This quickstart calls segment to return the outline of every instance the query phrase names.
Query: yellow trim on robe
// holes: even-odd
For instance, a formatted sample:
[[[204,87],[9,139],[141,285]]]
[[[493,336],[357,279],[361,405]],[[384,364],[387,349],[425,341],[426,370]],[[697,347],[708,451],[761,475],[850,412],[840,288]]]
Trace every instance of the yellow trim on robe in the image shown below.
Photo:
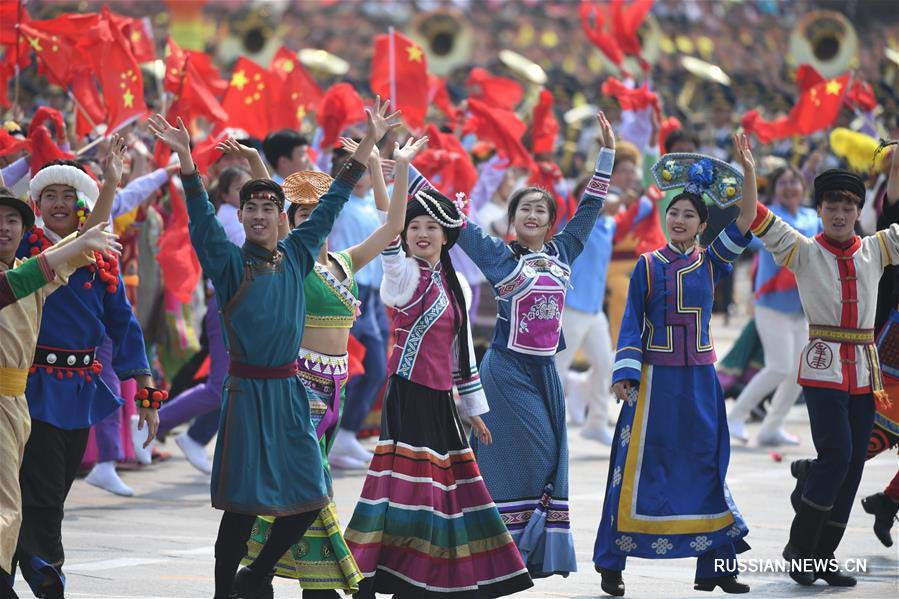
[[[891,256],[884,238],[885,233],[883,231],[879,231],[875,233],[875,234],[879,242],[885,262],[884,267],[892,265],[892,261]]]
[[[704,518],[686,519],[682,516],[656,517],[652,520],[637,519],[631,509],[635,507],[634,490],[636,483],[636,473],[643,437],[644,421],[648,414],[648,401],[647,392],[651,387],[649,383],[653,365],[643,365],[635,413],[628,445],[619,503],[617,527],[619,532],[629,532],[649,534],[692,534],[716,532],[734,523],[734,518],[731,512],[716,518]]]
[[[23,395],[25,392],[29,373],[28,369],[0,367],[0,396],[16,396]]]

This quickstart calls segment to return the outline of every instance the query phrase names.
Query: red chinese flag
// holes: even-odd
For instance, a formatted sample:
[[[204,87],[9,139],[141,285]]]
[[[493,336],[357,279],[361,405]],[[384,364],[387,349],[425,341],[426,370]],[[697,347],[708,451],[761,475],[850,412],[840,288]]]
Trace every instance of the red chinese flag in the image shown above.
[[[9,108],[11,104],[8,94],[8,84],[14,74],[14,67],[5,63],[0,63],[0,108]]]
[[[748,111],[743,117],[742,124],[747,133],[754,133],[762,143],[768,143],[772,141],[796,135],[807,135],[831,126],[839,114],[846,91],[850,75],[846,74],[836,78],[821,81],[802,92],[799,99],[787,116],[769,121],[763,119],[757,110]]]
[[[433,103],[448,119],[452,126],[460,119],[460,110],[453,104],[446,87],[446,80],[435,75],[429,74],[428,78],[429,84],[429,94],[428,92],[429,103]]]
[[[183,305],[189,302],[200,278],[201,268],[190,240],[188,225],[188,218],[185,201],[170,180],[169,190],[172,215],[158,242],[157,262],[159,263],[164,288],[177,298]]]
[[[341,132],[348,126],[365,120],[365,115],[363,101],[352,85],[348,83],[339,83],[328,89],[323,97],[316,116],[318,125],[323,129],[323,136],[320,147],[324,149],[330,149],[337,140]]]
[[[6,0],[0,3],[0,45],[12,46],[5,51],[14,53],[17,38],[16,29],[16,25],[21,17],[21,23],[26,23],[30,20],[26,9],[20,5],[21,0]]]
[[[416,157],[414,165],[427,179],[431,181],[440,192],[450,198],[454,198],[456,193],[463,193],[469,195],[477,180],[478,173],[469,155],[457,137],[451,133],[444,133],[432,124],[428,124],[426,130],[429,140],[427,149]]]
[[[281,100],[272,107],[272,129],[288,128],[293,129],[299,129],[306,115],[315,109],[321,101],[323,93],[315,80],[302,65],[297,58],[295,53],[282,46],[272,60],[269,69],[281,82]]]
[[[471,91],[470,98],[478,100],[490,106],[510,111],[514,109],[523,98],[524,93],[523,86],[511,79],[490,74],[487,70],[480,67],[475,67],[471,71],[466,82]]]
[[[474,98],[469,98],[468,105],[470,116],[464,130],[474,132],[481,141],[489,141],[493,143],[497,152],[501,157],[509,159],[511,166],[521,166],[532,170],[534,164],[531,156],[522,143],[521,139],[527,128],[514,112],[492,107]]]
[[[145,18],[133,18],[116,15],[112,18],[116,24],[120,29],[138,63],[150,62],[156,60],[156,50],[149,19]]]
[[[192,158],[199,173],[205,174],[211,166],[221,158],[223,153],[215,147],[227,138],[226,133],[222,132],[216,135],[211,135],[205,140],[197,144],[192,151]]]
[[[240,57],[235,65],[227,92],[222,105],[225,112],[229,115],[227,126],[241,129],[251,136],[262,138],[271,130],[270,121],[270,99],[279,97],[279,82],[270,72],[247,58]]]
[[[78,64],[78,60],[72,60],[76,52],[74,45],[68,38],[43,30],[40,21],[34,21],[20,26],[21,35],[26,42],[28,51],[33,51],[37,58],[38,72],[50,82],[61,87],[67,86],[72,77],[72,68]]]
[[[624,55],[617,41],[611,32],[607,31],[605,26],[606,18],[600,7],[593,2],[586,0],[582,0],[578,8],[581,26],[588,39],[614,64],[620,67],[624,59]]]
[[[554,151],[555,141],[559,131],[559,125],[552,110],[553,104],[553,96],[549,90],[543,89],[540,93],[539,100],[532,113],[531,132],[531,142],[533,154],[550,153]]]
[[[74,70],[71,85],[71,91],[78,104],[76,108],[76,132],[79,137],[83,138],[91,132],[96,125],[106,122],[107,113],[99,94],[90,66],[80,66]]]
[[[394,32],[390,34],[376,36],[371,67],[370,84],[373,92],[384,98],[391,98],[393,108],[402,110],[404,119],[411,129],[420,130],[423,126],[428,107],[428,96],[429,86],[426,57],[420,46],[401,34]],[[391,40],[393,48],[393,65],[394,85],[391,87]],[[390,96],[394,89],[396,94],[395,99]]]
[[[875,109],[878,103],[871,85],[865,81],[856,79],[851,85],[846,97],[847,102],[852,106],[867,112]]]

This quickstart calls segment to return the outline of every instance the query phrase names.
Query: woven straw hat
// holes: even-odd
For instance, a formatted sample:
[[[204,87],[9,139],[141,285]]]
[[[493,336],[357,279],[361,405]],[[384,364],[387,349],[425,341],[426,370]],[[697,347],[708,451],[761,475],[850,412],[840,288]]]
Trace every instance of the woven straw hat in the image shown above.
[[[318,203],[320,199],[329,189],[333,180],[329,175],[316,171],[301,171],[290,175],[283,181],[282,186],[286,199],[291,203],[302,205],[313,205]]]

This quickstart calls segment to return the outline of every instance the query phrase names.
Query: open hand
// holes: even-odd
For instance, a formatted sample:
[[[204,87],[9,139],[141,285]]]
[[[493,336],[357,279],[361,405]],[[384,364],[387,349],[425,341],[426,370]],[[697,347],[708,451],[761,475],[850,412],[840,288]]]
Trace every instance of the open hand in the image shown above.
[[[387,113],[390,103],[390,99],[381,102],[380,96],[376,96],[375,102],[371,110],[366,109],[367,121],[367,135],[376,143],[390,130],[398,128],[401,124],[399,118],[402,111],[396,111],[390,114]]]
[[[615,150],[615,137],[611,125],[601,110],[596,116],[598,122],[601,130],[597,136],[597,140],[601,148],[607,148],[611,150]]]
[[[124,166],[124,159],[127,151],[127,147],[124,136],[117,134],[113,134],[110,139],[107,147],[106,156],[103,168],[103,175],[104,181],[110,181],[117,184],[122,178]]]
[[[492,434],[486,425],[480,417],[481,416],[470,416],[469,420],[481,443],[487,445],[492,444]]]
[[[229,136],[224,140],[216,145],[216,150],[217,150],[225,154],[231,154],[240,156],[249,160],[258,154],[257,150],[239,143],[234,137]]]
[[[79,236],[78,241],[84,244],[86,250],[90,250],[108,253],[117,256],[121,256],[122,246],[118,241],[118,237],[113,233],[107,230],[109,223],[103,222],[88,229]]]
[[[755,170],[755,162],[752,154],[751,147],[748,137],[745,133],[735,133],[733,136],[733,141],[737,156],[745,173]]]
[[[402,148],[397,141],[394,146],[393,158],[396,164],[406,166],[410,164],[417,154],[427,146],[428,140],[428,136],[424,136],[415,141],[411,136],[406,141]]]
[[[180,155],[185,154],[190,155],[190,135],[181,118],[177,118],[178,127],[175,127],[171,124],[160,114],[156,114],[148,119],[149,128],[154,135],[173,150]]]
[[[345,137],[340,137],[339,139],[342,149],[353,155],[360,144],[351,138]],[[369,156],[368,161],[371,163],[375,163],[380,161],[380,152],[376,144],[374,145]]]

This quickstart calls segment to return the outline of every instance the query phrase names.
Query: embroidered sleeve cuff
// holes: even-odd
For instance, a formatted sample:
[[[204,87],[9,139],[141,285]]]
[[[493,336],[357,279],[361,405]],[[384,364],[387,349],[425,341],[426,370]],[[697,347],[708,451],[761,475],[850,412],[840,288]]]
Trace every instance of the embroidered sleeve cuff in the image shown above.
[[[614,150],[607,148],[602,148],[597,159],[595,167],[595,173],[603,175],[608,179],[611,175],[612,169],[614,164],[615,154]]]
[[[457,386],[460,396],[459,414],[464,417],[478,416],[489,411],[486,396],[480,381],[479,374],[464,381],[457,381]]]
[[[43,252],[36,257],[42,273],[46,282],[49,282],[54,280],[56,276],[56,273],[50,265]]]
[[[409,168],[409,181],[407,197],[412,198],[419,191],[425,189],[430,189],[433,187],[420,171],[417,170],[414,166],[410,165]]]
[[[757,202],[757,213],[755,218],[750,227],[752,234],[758,237],[763,236],[769,230],[774,219],[774,215],[769,211],[767,207],[759,202]]]
[[[392,241],[381,253],[382,256],[391,257],[396,256],[401,254],[402,252],[401,238],[398,237]]]
[[[639,381],[641,377],[642,362],[638,360],[628,358],[624,359],[620,358],[616,360],[613,370],[612,384],[625,380],[632,380]]]
[[[334,180],[340,181],[352,187],[360,180],[366,169],[365,165],[351,158],[347,161],[343,165]]]
[[[733,262],[743,251],[748,246],[752,239],[752,235],[748,233],[742,234],[734,221],[725,227],[711,245],[710,248],[721,260],[728,262]]]

